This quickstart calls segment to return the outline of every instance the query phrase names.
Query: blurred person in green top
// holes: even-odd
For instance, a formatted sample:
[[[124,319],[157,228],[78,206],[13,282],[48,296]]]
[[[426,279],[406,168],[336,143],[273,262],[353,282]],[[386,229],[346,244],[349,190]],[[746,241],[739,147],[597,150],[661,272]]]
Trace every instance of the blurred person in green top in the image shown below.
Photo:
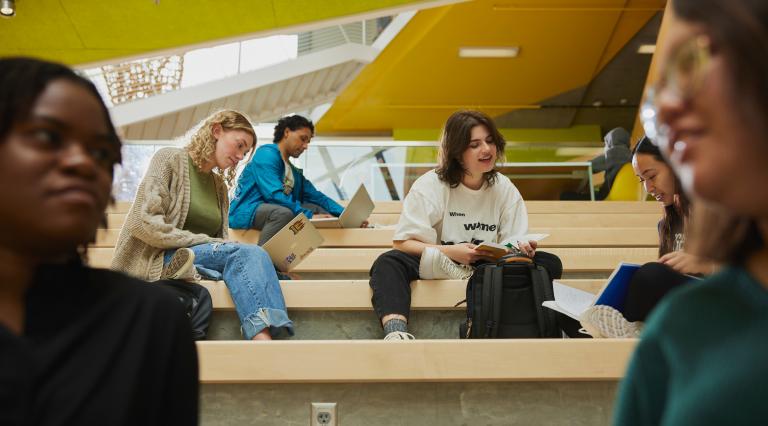
[[[652,313],[621,386],[614,419],[620,425],[679,425],[768,424],[768,402],[760,390],[768,377],[768,199],[768,13],[768,2],[761,0],[672,0],[670,25],[659,51],[659,78],[647,95],[642,114],[646,133],[661,148],[678,175],[685,190],[696,197],[691,242],[693,254],[724,262],[727,266],[698,285],[684,287],[672,292]]]

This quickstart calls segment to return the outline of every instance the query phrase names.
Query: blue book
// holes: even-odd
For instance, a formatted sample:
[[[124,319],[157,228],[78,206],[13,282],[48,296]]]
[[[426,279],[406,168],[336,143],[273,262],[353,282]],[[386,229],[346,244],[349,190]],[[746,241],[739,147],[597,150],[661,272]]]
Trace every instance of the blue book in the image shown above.
[[[621,262],[612,273],[605,284],[596,296],[582,290],[578,290],[554,280],[553,285],[555,300],[545,301],[542,305],[578,320],[585,310],[594,305],[608,305],[624,313],[629,286],[632,278],[641,265]],[[702,278],[686,275],[692,279],[699,280]]]
[[[611,275],[594,303],[596,305],[607,305],[612,307],[623,313],[627,296],[629,284],[633,276],[640,267],[640,265],[621,262]]]

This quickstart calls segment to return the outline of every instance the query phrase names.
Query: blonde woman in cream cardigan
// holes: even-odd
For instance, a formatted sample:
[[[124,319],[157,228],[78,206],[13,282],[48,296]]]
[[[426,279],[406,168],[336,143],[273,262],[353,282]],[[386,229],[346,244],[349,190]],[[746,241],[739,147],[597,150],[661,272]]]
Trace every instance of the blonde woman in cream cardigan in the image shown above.
[[[269,340],[273,335],[285,333],[293,336],[293,325],[288,316],[276,273],[268,254],[258,246],[227,241],[229,199],[227,187],[233,183],[236,165],[252,151],[256,142],[255,133],[248,119],[238,112],[225,110],[215,113],[207,119],[191,137],[188,145],[183,148],[163,148],[155,154],[140,185],[119,237],[111,267],[149,281],[201,276],[207,279],[224,280],[231,293],[246,339]]]

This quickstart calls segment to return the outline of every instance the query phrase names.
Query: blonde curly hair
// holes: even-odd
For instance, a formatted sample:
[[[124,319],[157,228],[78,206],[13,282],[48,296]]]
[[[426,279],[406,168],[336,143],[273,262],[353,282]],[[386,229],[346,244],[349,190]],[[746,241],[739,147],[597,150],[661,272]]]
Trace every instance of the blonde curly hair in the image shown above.
[[[196,126],[190,131],[189,142],[185,148],[188,151],[193,163],[200,169],[213,158],[215,151],[217,141],[213,134],[213,127],[217,124],[221,125],[222,129],[226,131],[239,130],[247,132],[253,137],[254,145],[250,153],[249,158],[254,154],[256,142],[256,136],[255,131],[247,117],[243,114],[233,110],[222,110],[214,113],[202,121],[200,125]],[[234,184],[236,172],[236,168],[232,167],[222,170],[215,166],[213,172],[221,177],[230,189]]]

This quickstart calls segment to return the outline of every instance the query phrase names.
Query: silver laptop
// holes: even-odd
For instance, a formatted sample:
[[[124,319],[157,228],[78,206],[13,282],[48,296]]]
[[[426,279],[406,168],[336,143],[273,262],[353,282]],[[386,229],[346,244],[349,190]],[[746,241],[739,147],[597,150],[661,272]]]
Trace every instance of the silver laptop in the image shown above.
[[[261,246],[269,255],[273,262],[281,272],[290,272],[316,249],[321,245],[324,239],[304,214],[302,212],[294,218],[276,234]]]
[[[311,220],[312,224],[318,228],[359,228],[362,223],[369,218],[374,209],[374,204],[364,186],[360,186],[341,214],[338,218],[320,218]]]

